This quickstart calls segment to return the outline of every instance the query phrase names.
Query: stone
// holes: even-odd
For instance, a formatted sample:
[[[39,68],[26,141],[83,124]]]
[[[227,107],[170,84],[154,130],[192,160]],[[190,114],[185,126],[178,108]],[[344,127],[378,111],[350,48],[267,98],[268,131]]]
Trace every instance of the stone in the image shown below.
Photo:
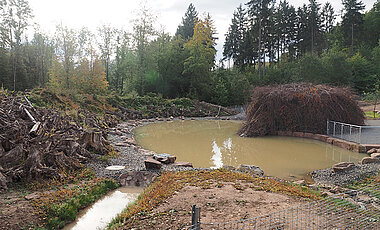
[[[153,156],[153,160],[154,159],[162,163],[166,164],[170,164],[174,163],[177,158],[178,157],[176,157],[169,154],[163,153],[161,154],[156,154]]]
[[[359,146],[357,148],[357,152],[361,153],[365,153],[367,148],[363,145],[360,144],[356,146]]]
[[[335,139],[333,143],[334,146],[340,147],[344,149],[350,150],[351,151],[355,151],[353,150],[357,149],[357,144],[353,142],[351,142],[344,140],[339,139]]]
[[[144,163],[147,170],[157,170],[161,169],[162,165],[162,163],[152,158],[150,158],[146,160],[145,159]]]
[[[136,145],[136,141],[130,138],[126,138],[125,141],[125,143],[127,143],[131,145]]]
[[[332,169],[334,173],[338,172],[342,172],[352,169],[355,165],[354,163],[348,162],[340,162],[342,163],[338,163],[332,166]]]
[[[285,131],[281,134],[283,134],[283,136],[290,136],[288,137],[293,136],[293,132],[289,131]]]
[[[312,139],[318,140],[323,142],[327,142],[327,140],[329,137],[330,136],[319,134],[314,134]]]
[[[174,163],[176,159],[176,157],[169,154],[156,154],[153,156],[153,160],[154,159],[161,162],[161,163],[168,164]]]
[[[333,193],[326,191],[325,191],[321,193],[321,196],[324,197],[329,197],[335,195]]]
[[[363,153],[367,153],[366,152],[373,148],[380,149],[380,145],[378,144],[362,144],[365,148],[365,152]]]
[[[188,162],[177,162],[173,164],[172,165],[172,166],[179,167],[186,167],[193,168],[193,167],[192,163]]]
[[[369,150],[368,149],[367,154],[371,154],[370,155],[377,152],[377,149],[375,148],[373,148]]]
[[[302,132],[293,132],[293,136],[295,137],[302,138],[304,137],[304,133]]]
[[[155,152],[149,150],[141,149],[140,148],[139,152],[144,155],[147,156],[154,156],[155,154]]]
[[[237,169],[239,171],[244,172],[250,174],[259,175],[257,176],[262,176],[264,175],[264,171],[257,166],[251,165],[245,165],[241,164]]]
[[[118,176],[120,177],[117,179],[121,180],[125,179],[130,175],[124,173]]]
[[[312,133],[304,133],[304,138],[313,139],[314,139],[313,136],[314,138],[314,134]]]
[[[380,159],[379,158],[365,157],[361,160],[361,164],[365,164],[374,163],[380,162]]]
[[[380,159],[380,153],[372,153],[371,156],[371,158],[375,158]]]
[[[113,165],[114,166],[110,166],[106,167],[106,170],[115,171],[121,170],[125,169],[125,166]]]
[[[153,156],[153,160],[154,159],[163,163],[167,161],[168,156],[171,156],[168,154],[156,154]]]
[[[38,192],[37,192],[30,194],[23,197],[27,200],[31,200],[38,199],[40,196]]]
[[[119,142],[121,143],[116,143],[115,146],[120,147],[129,147],[130,145],[130,144],[123,142]]]
[[[357,201],[363,203],[369,204],[373,201],[371,197],[364,195],[358,195],[357,197]]]
[[[335,138],[327,138],[326,141],[327,143],[332,144],[334,143]]]
[[[236,168],[232,166],[227,165],[223,165],[223,167],[221,168],[232,171],[236,170]]]
[[[176,159],[176,156],[169,156],[168,159],[168,164],[170,164],[175,163]]]
[[[305,183],[306,185],[305,180],[301,180],[297,181],[294,181],[293,184],[300,185],[305,185]]]

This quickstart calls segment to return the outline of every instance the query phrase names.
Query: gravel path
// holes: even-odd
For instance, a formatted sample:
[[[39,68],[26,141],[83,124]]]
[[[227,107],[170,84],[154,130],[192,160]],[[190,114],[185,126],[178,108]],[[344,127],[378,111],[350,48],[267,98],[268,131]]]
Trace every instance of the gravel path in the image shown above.
[[[133,129],[137,126],[136,122],[127,122],[119,124],[116,128],[109,129],[108,139],[114,147],[117,152],[120,153],[118,157],[109,158],[107,161],[95,160],[89,163],[87,166],[93,169],[95,173],[98,177],[117,178],[123,173],[127,173],[133,171],[138,171],[145,170],[144,161],[148,156],[140,153],[141,148],[136,145],[132,143],[127,143],[126,140],[133,140]],[[105,168],[114,165],[125,166],[125,169],[112,171],[113,170],[106,170]]]

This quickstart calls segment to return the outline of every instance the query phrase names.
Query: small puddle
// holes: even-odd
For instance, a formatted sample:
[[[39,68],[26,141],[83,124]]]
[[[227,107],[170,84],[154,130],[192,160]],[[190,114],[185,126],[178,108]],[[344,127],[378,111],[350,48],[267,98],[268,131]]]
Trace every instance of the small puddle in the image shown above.
[[[175,155],[178,161],[185,161],[192,162],[194,167],[209,168],[219,168],[225,165],[235,166],[236,167],[242,164],[255,165],[263,169],[267,176],[274,176],[285,179],[299,179],[303,178],[310,172],[317,169],[330,168],[333,164],[344,161],[353,162],[357,163],[365,155],[350,151],[318,141],[300,138],[272,136],[274,137],[242,138],[236,134],[242,123],[234,121],[214,121],[202,120],[200,121],[180,121],[156,123],[140,127],[135,130],[135,135],[137,143],[144,148],[160,153],[166,153]]]
[[[67,225],[62,229],[66,230],[91,230],[104,229],[110,221],[125,209],[127,205],[135,201],[140,193],[143,191],[143,188],[135,187],[123,187],[111,192],[95,203],[91,206],[81,211],[78,216],[75,222],[71,223]]]

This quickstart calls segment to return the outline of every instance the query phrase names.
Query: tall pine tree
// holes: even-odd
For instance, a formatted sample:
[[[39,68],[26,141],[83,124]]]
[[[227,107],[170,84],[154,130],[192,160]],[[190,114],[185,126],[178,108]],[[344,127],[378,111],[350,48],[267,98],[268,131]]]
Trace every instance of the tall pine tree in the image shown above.
[[[183,39],[188,40],[192,38],[194,34],[194,28],[196,23],[198,19],[198,13],[195,8],[193,4],[190,4],[186,12],[184,18],[183,16],[181,25],[178,26],[177,30],[176,35],[181,35]]]
[[[361,30],[364,21],[363,20],[364,15],[360,12],[364,10],[364,8],[365,8],[361,0],[343,0],[344,12],[342,20],[342,28],[344,35],[345,41],[345,45],[351,47],[351,50],[353,50],[355,44],[356,44],[359,36],[358,35]]]

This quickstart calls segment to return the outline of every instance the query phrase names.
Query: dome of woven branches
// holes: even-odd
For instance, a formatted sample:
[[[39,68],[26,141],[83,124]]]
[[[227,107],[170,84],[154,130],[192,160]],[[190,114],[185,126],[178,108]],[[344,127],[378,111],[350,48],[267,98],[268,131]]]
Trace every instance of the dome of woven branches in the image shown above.
[[[255,88],[253,92],[251,104],[247,108],[247,117],[244,125],[239,131],[239,135],[247,137],[273,135],[278,131],[306,132],[324,134],[326,133],[326,120],[330,120],[359,125],[364,125],[364,115],[355,99],[356,95],[348,88],[334,87],[323,85],[301,84],[285,84],[287,85],[268,86]]]

